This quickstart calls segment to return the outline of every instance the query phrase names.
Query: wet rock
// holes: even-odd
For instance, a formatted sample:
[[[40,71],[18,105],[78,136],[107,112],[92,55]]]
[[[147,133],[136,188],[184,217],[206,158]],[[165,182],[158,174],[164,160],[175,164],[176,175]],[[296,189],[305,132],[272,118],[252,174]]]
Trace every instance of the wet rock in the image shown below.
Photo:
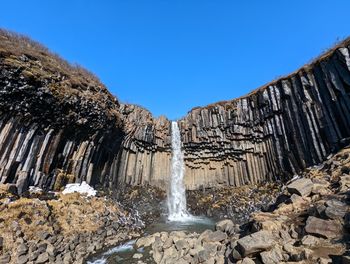
[[[135,253],[133,256],[134,259],[140,259],[144,256],[143,255],[139,253]]]
[[[306,178],[302,178],[294,181],[288,185],[287,186],[288,192],[292,194],[297,194],[301,196],[309,196],[311,192],[313,187],[313,183],[310,179]]]
[[[342,226],[337,222],[333,220],[325,220],[311,216],[306,221],[305,231],[310,234],[316,235],[327,238],[336,238],[341,236],[342,234]]]
[[[257,232],[239,239],[237,243],[238,248],[242,256],[247,256],[251,254],[272,248],[276,243],[276,239],[272,232],[268,231],[259,231]]]

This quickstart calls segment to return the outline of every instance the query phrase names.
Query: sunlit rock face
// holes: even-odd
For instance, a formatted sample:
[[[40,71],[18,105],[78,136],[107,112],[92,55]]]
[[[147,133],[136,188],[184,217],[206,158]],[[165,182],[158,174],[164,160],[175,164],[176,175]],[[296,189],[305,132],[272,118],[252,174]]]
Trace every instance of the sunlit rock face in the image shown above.
[[[138,106],[120,103],[93,75],[78,67],[71,66],[38,44],[23,37],[0,30],[0,183],[16,183],[20,192],[33,185],[49,189],[59,189],[67,183],[85,181],[91,185],[100,185],[117,190],[126,184],[135,185],[153,185],[166,189],[169,182],[171,159],[171,122],[164,117],[155,118],[146,110]],[[185,161],[185,184],[187,189],[196,189],[215,186],[237,186],[265,181],[273,181],[287,178],[308,166],[319,163],[332,152],[338,150],[347,143],[350,136],[350,69],[349,46],[350,40],[346,40],[323,56],[289,76],[279,79],[241,98],[192,109],[185,117],[178,121]]]
[[[267,180],[272,181],[288,177],[311,165],[316,164],[323,160],[332,152],[340,148],[347,143],[350,135],[350,74],[349,39],[314,62],[290,75],[275,81],[241,98],[235,100],[217,103],[204,107],[193,108],[180,123],[185,153],[186,173],[185,178],[187,189],[194,189],[222,185],[240,186],[245,184],[261,182]]]

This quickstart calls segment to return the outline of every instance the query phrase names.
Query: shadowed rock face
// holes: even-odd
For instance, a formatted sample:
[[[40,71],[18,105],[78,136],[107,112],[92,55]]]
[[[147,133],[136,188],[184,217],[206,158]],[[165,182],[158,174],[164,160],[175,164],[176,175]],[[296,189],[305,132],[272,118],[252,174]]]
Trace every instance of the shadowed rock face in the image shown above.
[[[65,183],[85,181],[94,185],[98,184],[116,189],[125,184],[136,185],[154,185],[165,189],[170,175],[171,145],[170,122],[165,117],[153,118],[149,111],[134,105],[120,104],[95,77],[79,67],[74,67],[49,52],[42,46],[23,37],[0,30],[0,183],[16,183],[20,192],[32,185],[58,190]],[[273,82],[242,98],[193,109],[179,122],[185,155],[185,182],[187,189],[217,186],[238,186],[287,178],[308,166],[319,163],[332,152],[342,148],[350,134],[350,74],[349,39],[311,64],[288,76]]]

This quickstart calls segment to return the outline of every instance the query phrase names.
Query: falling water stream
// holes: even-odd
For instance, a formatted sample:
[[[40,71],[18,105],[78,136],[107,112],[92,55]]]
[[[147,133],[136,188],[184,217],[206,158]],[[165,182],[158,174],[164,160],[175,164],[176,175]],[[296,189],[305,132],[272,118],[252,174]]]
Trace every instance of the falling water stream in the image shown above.
[[[177,121],[173,121],[172,124],[171,135],[172,157],[171,164],[170,181],[168,193],[168,202],[167,200],[168,208],[168,220],[178,222],[184,222],[193,220],[193,215],[189,214],[186,208],[186,195],[184,183],[183,181],[185,169],[184,166],[184,156],[181,147],[181,136]]]
[[[184,182],[184,175],[185,171],[184,160],[184,155],[181,148],[181,135],[177,122],[173,121],[171,125],[171,141],[172,152],[171,167],[167,201],[168,213],[166,218],[162,218],[157,222],[147,227],[144,234],[151,234],[162,231],[186,230],[192,232],[202,232],[207,229],[212,229],[214,225],[214,222],[206,217],[193,216],[187,211],[186,196],[186,192]],[[137,250],[134,246],[135,240],[131,240],[116,247],[110,248],[99,254],[92,257],[86,262],[89,264],[109,264],[120,263],[127,264],[138,263],[133,257],[134,253],[142,253],[144,258],[148,258],[147,262],[150,261],[149,249],[141,249]]]

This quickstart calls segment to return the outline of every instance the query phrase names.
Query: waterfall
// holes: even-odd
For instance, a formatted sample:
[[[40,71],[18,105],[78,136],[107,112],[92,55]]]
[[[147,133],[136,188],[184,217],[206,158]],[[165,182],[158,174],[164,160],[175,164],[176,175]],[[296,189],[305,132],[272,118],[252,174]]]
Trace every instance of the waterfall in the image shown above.
[[[185,187],[183,182],[184,174],[184,158],[183,153],[181,149],[181,137],[179,128],[177,122],[173,120],[172,124],[172,128],[171,132],[172,140],[171,144],[172,148],[171,173],[169,188],[168,193],[168,221],[187,221],[193,218],[187,211],[186,206],[186,196]]]

